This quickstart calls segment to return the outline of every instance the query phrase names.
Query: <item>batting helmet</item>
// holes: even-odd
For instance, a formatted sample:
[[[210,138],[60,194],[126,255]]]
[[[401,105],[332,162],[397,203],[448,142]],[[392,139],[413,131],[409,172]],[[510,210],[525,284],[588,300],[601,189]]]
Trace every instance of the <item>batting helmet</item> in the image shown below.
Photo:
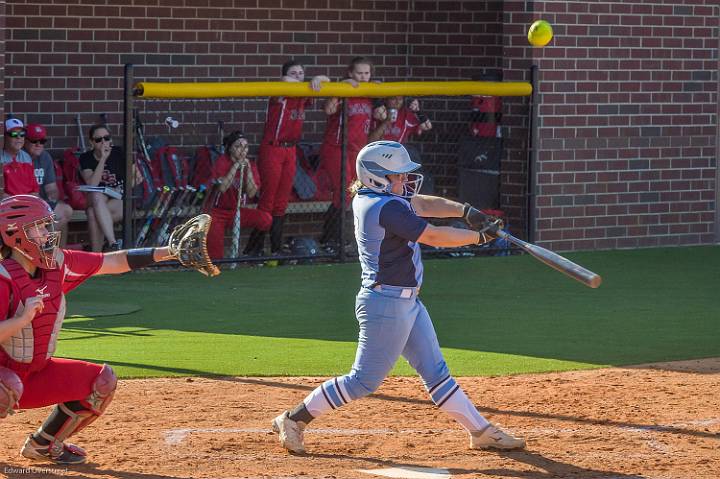
[[[36,266],[45,269],[52,269],[56,267],[56,260],[55,256],[60,239],[60,232],[56,230],[55,216],[49,205],[40,198],[30,195],[16,195],[5,198],[0,201],[0,236],[5,246],[17,252]]]
[[[407,151],[401,143],[390,141],[377,141],[366,145],[357,155],[356,167],[357,177],[364,186],[378,193],[389,193],[393,195],[391,181],[386,177],[391,174],[409,174],[403,185],[403,192],[400,196],[408,198],[415,196],[420,190],[424,175],[413,172],[422,166],[412,161]]]

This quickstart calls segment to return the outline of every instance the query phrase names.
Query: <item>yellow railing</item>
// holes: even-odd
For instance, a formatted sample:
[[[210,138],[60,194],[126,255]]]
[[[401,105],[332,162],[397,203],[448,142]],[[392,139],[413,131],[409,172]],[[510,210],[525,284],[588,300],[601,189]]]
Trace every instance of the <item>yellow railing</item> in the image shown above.
[[[517,96],[529,96],[532,92],[532,84],[525,82],[450,81],[363,83],[356,88],[347,83],[335,82],[324,83],[320,91],[313,91],[307,83],[277,82],[224,82],[180,83],[140,82],[135,85],[135,96],[140,98],[157,99],[198,99],[283,96],[288,97],[380,97],[403,96],[447,96],[470,95],[502,96],[506,97]]]

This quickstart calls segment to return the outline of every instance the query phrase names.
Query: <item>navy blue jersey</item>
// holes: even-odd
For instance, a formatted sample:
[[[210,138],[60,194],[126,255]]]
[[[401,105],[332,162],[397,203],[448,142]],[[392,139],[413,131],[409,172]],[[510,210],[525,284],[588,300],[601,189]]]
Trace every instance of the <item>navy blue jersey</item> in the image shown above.
[[[427,226],[427,222],[416,214],[408,199],[388,194],[379,194],[366,189],[361,189],[352,201],[355,225],[355,233],[362,270],[362,285],[368,287],[376,283],[388,285],[408,287],[419,287],[422,282],[423,269],[420,250],[417,240]]]

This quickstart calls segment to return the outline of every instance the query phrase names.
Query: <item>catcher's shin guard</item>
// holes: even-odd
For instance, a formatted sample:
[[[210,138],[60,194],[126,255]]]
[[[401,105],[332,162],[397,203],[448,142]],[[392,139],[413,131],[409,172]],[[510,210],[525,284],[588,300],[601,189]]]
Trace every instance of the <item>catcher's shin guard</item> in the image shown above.
[[[80,401],[70,401],[57,405],[37,432],[29,437],[21,452],[23,456],[38,460],[48,460],[61,464],[76,464],[85,462],[85,453],[81,448],[63,442],[68,438],[93,422],[102,415],[113,398],[118,380],[110,366],[104,365],[94,382],[91,394],[86,398]]]
[[[17,404],[24,390],[22,381],[17,374],[8,368],[0,367],[0,419],[4,418],[13,413],[13,409]]]

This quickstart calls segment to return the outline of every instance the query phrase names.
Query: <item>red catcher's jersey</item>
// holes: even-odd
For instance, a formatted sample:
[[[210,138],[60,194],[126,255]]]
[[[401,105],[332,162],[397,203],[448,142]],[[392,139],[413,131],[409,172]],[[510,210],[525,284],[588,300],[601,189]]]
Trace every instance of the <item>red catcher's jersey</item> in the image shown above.
[[[219,195],[217,200],[213,207],[216,208],[235,211],[237,204],[237,195],[240,179],[240,168],[238,168],[232,182],[227,190]],[[224,154],[217,159],[213,167],[213,179],[219,179],[224,176],[232,169],[233,162],[230,157]],[[255,161],[249,161],[253,176],[254,181],[258,190],[261,188],[261,178]],[[247,169],[243,182],[247,184]]]
[[[372,115],[373,105],[371,100],[367,98],[348,98],[342,101],[347,101],[348,121],[348,133],[347,144],[349,150],[358,151],[364,147],[367,143],[370,127]],[[337,112],[328,116],[323,142],[324,144],[341,145],[342,109],[339,107]]]
[[[399,109],[396,121],[392,122],[390,126],[386,131],[383,137],[384,140],[395,141],[400,143],[404,143],[408,140],[409,136],[416,134],[419,130],[420,123],[416,114],[405,107]]]
[[[308,98],[297,98],[277,97],[269,100],[265,126],[262,141],[263,144],[269,144],[275,142],[299,142],[302,136],[302,129],[305,118],[305,108],[311,104],[312,99]]]
[[[30,277],[20,264],[10,258],[3,260],[0,264],[0,320],[5,320],[19,314],[23,309],[27,299],[34,296],[45,295],[43,312],[37,314],[31,323],[0,344],[0,364],[20,373],[40,370],[54,354],[58,337],[65,315],[65,294],[78,286],[97,272],[102,265],[103,255],[99,253],[91,253],[80,251],[60,250],[57,255],[58,266],[53,270],[39,269],[35,278]]]

